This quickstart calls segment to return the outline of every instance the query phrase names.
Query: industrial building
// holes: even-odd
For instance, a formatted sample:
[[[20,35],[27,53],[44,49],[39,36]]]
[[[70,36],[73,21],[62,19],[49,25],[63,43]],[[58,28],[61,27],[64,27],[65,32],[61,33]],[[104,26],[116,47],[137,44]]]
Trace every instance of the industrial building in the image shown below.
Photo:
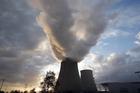
[[[140,93],[140,82],[111,82],[109,83],[104,83],[100,84],[106,89],[104,90],[108,91],[108,93]]]

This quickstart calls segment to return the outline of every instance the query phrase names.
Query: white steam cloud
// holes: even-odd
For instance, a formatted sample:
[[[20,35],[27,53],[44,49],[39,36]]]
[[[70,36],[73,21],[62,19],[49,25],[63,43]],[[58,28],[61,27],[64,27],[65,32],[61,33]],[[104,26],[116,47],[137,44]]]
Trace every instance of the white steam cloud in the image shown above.
[[[91,47],[95,45],[103,32],[107,25],[108,21],[106,18],[106,9],[109,5],[110,3],[111,5],[110,0],[106,0],[102,1],[102,0],[97,1],[93,0],[33,0],[32,4],[35,6],[37,5],[37,8],[41,11],[39,16],[37,18],[38,23],[40,24],[43,29],[47,34],[53,49],[54,53],[58,59],[62,59],[66,57],[69,57],[77,60],[81,60],[88,52]]]

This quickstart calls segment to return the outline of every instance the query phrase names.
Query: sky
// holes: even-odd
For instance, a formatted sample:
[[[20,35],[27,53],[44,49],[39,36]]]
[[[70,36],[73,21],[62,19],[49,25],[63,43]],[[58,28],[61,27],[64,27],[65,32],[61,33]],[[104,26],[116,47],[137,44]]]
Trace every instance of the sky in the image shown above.
[[[27,88],[36,87],[38,86],[40,81],[47,71],[51,70],[55,72],[58,77],[60,66],[60,62],[57,62],[56,58],[54,58],[53,52],[49,43],[48,38],[42,28],[38,23],[36,18],[39,14],[29,1],[23,0],[0,0],[0,79],[5,79],[3,90],[8,90],[16,88],[23,89],[27,86]],[[140,81],[140,78],[133,72],[140,71],[140,39],[140,0],[111,0],[114,1],[110,4],[106,4],[109,6],[104,10],[106,17],[107,23],[105,28],[103,32],[97,41],[96,45],[92,46],[86,56],[82,61],[78,63],[80,70],[85,69],[93,69],[95,79],[97,83],[108,82],[127,82]],[[92,0],[93,3],[99,0]],[[92,39],[89,41],[92,42]],[[31,2],[36,1],[34,0]],[[102,0],[99,1],[102,2]]]

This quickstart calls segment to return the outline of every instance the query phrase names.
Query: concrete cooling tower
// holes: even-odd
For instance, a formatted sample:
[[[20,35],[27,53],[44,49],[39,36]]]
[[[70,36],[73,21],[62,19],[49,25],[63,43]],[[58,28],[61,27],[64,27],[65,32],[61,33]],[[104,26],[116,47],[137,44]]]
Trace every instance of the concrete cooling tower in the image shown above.
[[[57,93],[80,93],[81,91],[81,80],[79,75],[77,63],[76,61],[69,58],[65,58],[63,61],[62,60],[61,67],[58,79],[56,84],[55,91]]]
[[[97,91],[97,90],[93,76],[92,70],[82,70],[81,73],[81,79],[82,85],[82,89],[84,93],[96,93]]]

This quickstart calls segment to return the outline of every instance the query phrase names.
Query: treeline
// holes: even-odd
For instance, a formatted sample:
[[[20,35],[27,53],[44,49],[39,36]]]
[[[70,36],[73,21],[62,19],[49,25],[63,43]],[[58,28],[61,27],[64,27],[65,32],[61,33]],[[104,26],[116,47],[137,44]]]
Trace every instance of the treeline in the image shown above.
[[[24,91],[16,90],[12,90],[8,92],[9,91],[0,91],[0,93],[36,93],[35,89],[33,89],[29,91]]]

